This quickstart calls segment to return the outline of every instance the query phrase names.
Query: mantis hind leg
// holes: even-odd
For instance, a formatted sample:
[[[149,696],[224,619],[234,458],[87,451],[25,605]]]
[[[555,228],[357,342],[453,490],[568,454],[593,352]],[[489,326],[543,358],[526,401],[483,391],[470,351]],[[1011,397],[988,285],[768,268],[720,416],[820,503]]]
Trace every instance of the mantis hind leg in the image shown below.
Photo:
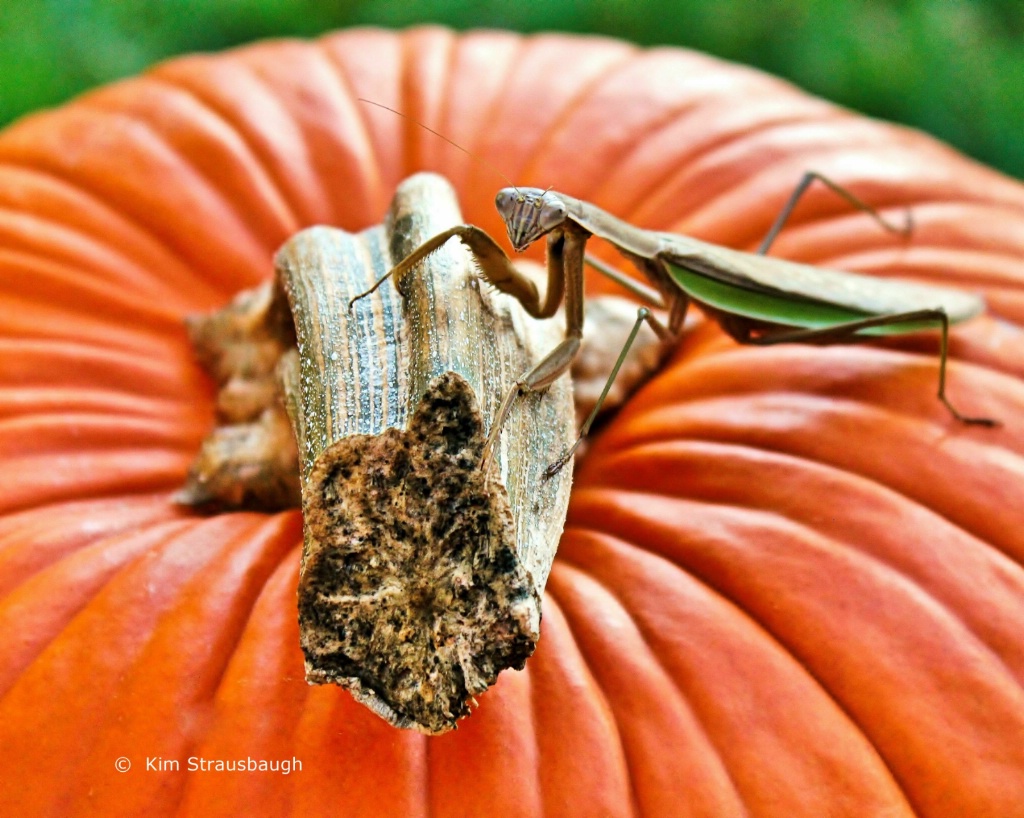
[[[866,203],[845,188],[820,173],[810,171],[805,173],[801,180],[790,196],[779,215],[755,253],[761,255],[766,255],[771,245],[786,223],[800,199],[814,181],[819,181],[854,207],[868,214],[885,230],[904,236],[909,236],[913,228],[911,212],[907,209],[904,227],[900,227],[886,220],[877,210]]]
[[[938,324],[941,333],[939,381],[937,396],[954,418],[964,424],[991,427],[998,426],[999,422],[991,418],[965,416],[958,411],[946,397],[945,391],[948,350],[949,318],[942,309],[925,309],[901,313],[869,317],[822,328],[781,329],[755,336],[751,334],[751,326],[743,321],[723,322],[723,329],[740,343],[764,346],[785,343],[827,344],[848,342],[852,340],[868,340],[863,336],[857,336],[861,331],[872,328],[929,323]]]

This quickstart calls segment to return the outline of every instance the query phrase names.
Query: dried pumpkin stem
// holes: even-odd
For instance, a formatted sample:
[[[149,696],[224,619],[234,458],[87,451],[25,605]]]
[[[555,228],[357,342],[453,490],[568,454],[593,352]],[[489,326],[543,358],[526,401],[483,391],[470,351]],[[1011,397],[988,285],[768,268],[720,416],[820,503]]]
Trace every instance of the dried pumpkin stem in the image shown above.
[[[185,322],[196,354],[204,368],[217,384],[216,425],[203,442],[183,486],[175,497],[177,502],[211,511],[231,509],[277,510],[300,505],[298,457],[292,431],[280,399],[280,380],[276,370],[282,355],[296,345],[292,319],[284,294],[272,281],[260,287],[240,293],[231,303],[214,314],[189,317]]]
[[[294,316],[297,350],[282,359],[281,371],[300,456],[305,537],[299,591],[301,638],[309,681],[338,683],[393,724],[432,733],[446,732],[505,667],[522,667],[539,637],[540,597],[561,532],[571,479],[568,468],[549,481],[542,471],[574,437],[570,387],[565,378],[543,394],[523,397],[508,418],[493,468],[486,474],[479,468],[483,442],[499,402],[521,374],[558,342],[559,326],[528,319],[515,301],[483,291],[465,252],[455,242],[442,248],[396,286],[390,282],[349,309],[349,303],[421,242],[461,220],[452,191],[441,178],[423,173],[402,184],[384,226],[353,235],[325,227],[297,234],[278,252],[277,272]]]

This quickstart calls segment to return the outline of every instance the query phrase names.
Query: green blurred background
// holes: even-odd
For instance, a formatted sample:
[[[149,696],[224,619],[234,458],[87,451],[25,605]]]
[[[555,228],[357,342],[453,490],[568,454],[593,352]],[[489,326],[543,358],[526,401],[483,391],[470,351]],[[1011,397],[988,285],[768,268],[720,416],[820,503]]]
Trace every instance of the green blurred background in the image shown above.
[[[790,80],[810,91],[872,115],[903,122],[931,132],[970,155],[1024,179],[1024,0],[645,0],[555,0],[528,3],[505,0],[423,0],[417,3],[383,0],[0,0],[0,123],[6,123],[31,110],[56,104],[90,87],[137,72],[157,60],[183,52],[220,49],[259,38],[286,35],[312,36],[335,28],[363,24],[403,27],[428,21],[459,28],[498,27],[522,31],[559,30],[606,34],[645,44],[678,44],[756,66]]]

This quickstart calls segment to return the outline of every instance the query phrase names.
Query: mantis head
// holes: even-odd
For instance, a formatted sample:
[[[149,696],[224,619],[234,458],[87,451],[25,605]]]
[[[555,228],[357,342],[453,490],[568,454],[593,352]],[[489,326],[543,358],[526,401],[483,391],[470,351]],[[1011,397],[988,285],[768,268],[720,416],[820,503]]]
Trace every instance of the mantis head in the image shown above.
[[[567,207],[557,193],[536,188],[520,188],[508,187],[499,191],[495,201],[496,207],[505,223],[509,238],[515,250],[519,252],[547,233],[561,225],[567,217]]]

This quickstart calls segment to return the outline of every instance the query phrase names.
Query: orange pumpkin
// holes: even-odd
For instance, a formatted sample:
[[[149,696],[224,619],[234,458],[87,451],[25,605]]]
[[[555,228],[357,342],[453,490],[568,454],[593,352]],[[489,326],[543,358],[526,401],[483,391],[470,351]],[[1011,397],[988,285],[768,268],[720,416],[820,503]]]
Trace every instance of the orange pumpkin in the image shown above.
[[[174,61],[11,127],[0,138],[0,793],[3,815],[787,816],[1024,816],[1024,188],[917,133],[858,117],[756,72],[676,49],[641,50],[612,40],[485,33],[458,35],[434,28],[399,33],[354,29],[311,43],[284,41]],[[547,591],[541,645],[523,673],[506,672],[457,732],[435,739],[391,729],[338,689],[305,686],[294,604],[301,524],[297,513],[195,516],[169,502],[211,420],[211,388],[192,359],[181,316],[213,308],[269,275],[273,250],[296,229],[321,221],[356,230],[378,221],[397,181],[420,168],[442,171],[456,183],[468,220],[503,235],[491,202],[500,178],[410,122],[356,103],[360,95],[402,109],[499,167],[516,182],[566,190],[644,227],[681,231],[740,248],[753,249],[804,169],[822,170],[892,215],[911,207],[917,230],[903,245],[824,190],[808,195],[774,252],[813,263],[963,286],[986,293],[992,313],[954,332],[949,395],[964,411],[1003,419],[998,431],[958,427],[935,398],[935,335],[855,347],[742,349],[708,322],[694,321],[668,366],[601,433],[577,477],[566,531]],[[188,772],[188,759],[300,760],[302,772]]]

